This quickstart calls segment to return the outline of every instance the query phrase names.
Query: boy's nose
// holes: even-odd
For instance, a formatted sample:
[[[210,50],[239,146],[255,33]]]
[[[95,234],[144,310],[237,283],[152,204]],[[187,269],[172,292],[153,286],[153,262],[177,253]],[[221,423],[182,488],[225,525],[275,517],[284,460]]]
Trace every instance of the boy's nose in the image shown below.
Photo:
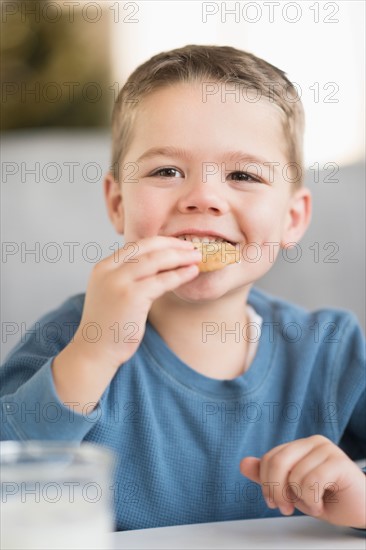
[[[178,201],[178,209],[182,212],[195,212],[210,213],[216,215],[222,215],[228,211],[228,205],[226,200],[219,191],[215,183],[202,182],[197,182],[185,189]]]

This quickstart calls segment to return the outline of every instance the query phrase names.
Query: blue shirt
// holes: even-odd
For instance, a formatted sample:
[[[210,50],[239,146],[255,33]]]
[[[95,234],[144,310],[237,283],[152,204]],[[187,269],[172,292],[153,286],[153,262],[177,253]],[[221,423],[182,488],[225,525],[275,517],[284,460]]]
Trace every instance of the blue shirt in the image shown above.
[[[118,458],[113,492],[117,530],[134,529],[182,524],[279,516],[279,511],[268,508],[263,501],[260,487],[240,474],[239,463],[244,456],[260,456],[279,444],[321,433],[337,444],[354,460],[366,457],[365,341],[355,318],[348,312],[326,309],[309,312],[253,289],[248,302],[264,320],[255,357],[248,371],[233,380],[211,379],[190,368],[176,356],[148,321],[142,342],[137,351],[118,371],[93,411],[79,414],[61,402],[56,394],[51,371],[52,359],[69,343],[81,319],[84,295],[78,295],[69,299],[58,309],[43,317],[24,341],[19,343],[1,368],[2,439],[25,440],[30,439],[88,441],[103,445],[115,451]]]

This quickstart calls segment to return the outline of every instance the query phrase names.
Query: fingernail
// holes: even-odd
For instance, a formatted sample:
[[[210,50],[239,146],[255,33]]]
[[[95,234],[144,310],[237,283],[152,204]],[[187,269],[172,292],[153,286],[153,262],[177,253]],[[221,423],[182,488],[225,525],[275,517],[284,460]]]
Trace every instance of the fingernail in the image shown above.
[[[284,515],[290,515],[292,512],[292,508],[287,505],[281,505],[283,506],[279,506],[279,508],[280,512]]]
[[[272,509],[275,508],[275,505],[273,501],[270,501],[270,499],[266,497],[264,497],[264,499],[268,507]]]

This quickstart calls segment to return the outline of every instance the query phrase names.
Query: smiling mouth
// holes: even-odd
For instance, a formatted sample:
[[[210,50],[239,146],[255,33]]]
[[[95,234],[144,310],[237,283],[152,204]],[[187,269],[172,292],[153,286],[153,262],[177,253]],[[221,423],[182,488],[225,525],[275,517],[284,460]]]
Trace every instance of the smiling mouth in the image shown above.
[[[227,240],[223,238],[211,235],[204,236],[200,236],[189,234],[185,234],[187,235],[181,235],[177,237],[179,239],[193,242],[194,243],[202,243],[206,244],[211,243],[227,243],[235,247],[237,243]]]

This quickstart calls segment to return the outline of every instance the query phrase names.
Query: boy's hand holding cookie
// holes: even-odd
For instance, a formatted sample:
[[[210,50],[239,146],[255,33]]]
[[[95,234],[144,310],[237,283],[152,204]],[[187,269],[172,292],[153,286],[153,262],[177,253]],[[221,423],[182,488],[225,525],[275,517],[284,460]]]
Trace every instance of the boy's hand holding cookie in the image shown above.
[[[171,291],[196,277],[199,272],[197,265],[201,259],[201,253],[193,248],[193,243],[170,237],[160,236],[141,240],[135,243],[132,255],[130,243],[95,265],[88,284],[81,321],[72,340],[53,360],[52,368],[55,387],[59,397],[64,403],[73,402],[75,412],[82,412],[86,404],[96,404],[120,366],[132,356],[140,345],[145,331],[146,321],[152,302],[166,292]]]
[[[175,238],[159,236],[141,240],[135,243],[129,243],[110,256],[101,261],[94,267],[87,290],[81,323],[74,338],[79,350],[91,361],[97,361],[116,369],[134,354],[143,338],[147,317],[153,301],[162,295],[193,279],[200,272],[212,272],[238,261],[239,250],[229,243],[223,242],[198,243]],[[89,342],[84,333],[85,327],[97,325],[101,336],[97,342]],[[131,254],[131,244],[135,249]]]
[[[193,243],[170,237],[159,236],[145,239],[132,243],[128,243],[113,254],[99,262],[94,268],[88,284],[81,323],[74,339],[90,359],[100,361],[100,365],[107,365],[116,369],[133,355],[141,343],[144,334],[147,317],[153,301],[168,291],[171,291],[194,278],[198,273],[197,265],[201,257],[200,253],[193,247]],[[89,323],[97,323],[100,328],[101,337],[99,341],[90,344],[83,336],[83,328]]]
[[[262,486],[262,492],[267,504],[271,508],[279,508],[282,514],[291,515],[294,511],[295,507],[305,514],[327,521],[333,524],[361,528],[366,528],[366,476],[352,460],[336,445],[324,436],[317,435],[301,439],[275,447],[261,458],[247,457],[240,462],[240,470],[243,475]]]

